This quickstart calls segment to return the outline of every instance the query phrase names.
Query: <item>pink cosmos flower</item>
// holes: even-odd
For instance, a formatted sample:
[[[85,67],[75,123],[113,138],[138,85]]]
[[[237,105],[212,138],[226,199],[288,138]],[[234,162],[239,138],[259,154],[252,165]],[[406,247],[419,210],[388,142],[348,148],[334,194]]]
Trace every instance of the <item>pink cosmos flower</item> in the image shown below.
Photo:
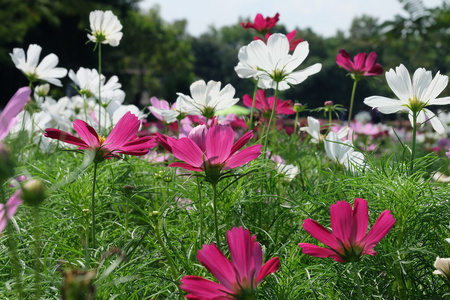
[[[136,137],[140,124],[139,118],[128,111],[119,121],[108,136],[105,138],[97,134],[95,129],[82,120],[75,120],[73,123],[74,128],[81,138],[76,137],[59,129],[49,128],[45,130],[44,136],[62,141],[66,143],[78,146],[80,150],[89,149],[97,152],[96,159],[99,161],[113,157],[120,157],[116,154],[118,153],[136,156],[141,156],[147,154],[150,148],[157,144],[153,136]]]
[[[296,30],[294,30],[286,34],[286,36],[289,42],[289,51],[294,51],[298,44],[304,41],[303,39],[299,38],[300,39],[295,39],[296,34]],[[264,40],[260,37],[256,36],[255,35],[254,40],[261,40],[266,43],[267,43],[267,41],[271,35],[270,33],[266,33],[265,38],[265,40]]]
[[[336,58],[336,63],[340,66],[352,73],[352,77],[374,76],[382,74],[383,72],[382,66],[375,61],[377,56],[375,52],[371,52],[366,58],[367,53],[358,53],[352,61],[348,53],[342,48]]]
[[[264,18],[261,14],[258,13],[254,19],[254,23],[246,22],[242,22],[241,25],[243,28],[248,29],[252,28],[259,32],[263,33],[264,34],[268,32],[269,30],[275,26],[279,19],[279,13],[278,13],[273,17],[268,17]]]
[[[17,90],[17,91],[9,101],[0,115],[0,143],[4,139],[15,124],[17,120],[16,117],[22,110],[25,105],[30,98],[31,91],[29,87],[23,87]]]
[[[21,193],[21,192],[20,188],[19,190],[15,192],[7,202],[6,204],[0,203],[0,233],[5,229],[8,223],[8,220],[14,215],[17,210],[17,209],[22,203],[22,201],[20,197]]]
[[[192,299],[254,299],[257,287],[265,277],[275,272],[279,269],[280,265],[278,257],[272,258],[263,265],[262,252],[260,244],[255,241],[256,237],[250,235],[248,230],[241,227],[227,231],[227,237],[231,258],[231,263],[226,257],[212,242],[210,245],[204,245],[202,250],[198,251],[197,258],[220,283],[217,283],[201,277],[195,276],[186,276],[181,279],[181,288],[189,293],[185,298]]]
[[[371,255],[375,257],[376,253],[373,248],[389,231],[393,227],[395,220],[388,210],[383,211],[375,223],[370,231],[366,234],[368,226],[368,212],[367,201],[357,197],[354,202],[353,211],[350,204],[345,201],[340,201],[330,206],[330,216],[332,232],[327,229],[314,220],[310,219],[306,219],[303,224],[303,227],[309,234],[330,248],[325,248],[307,243],[300,243],[299,245],[305,254],[318,257],[330,257],[339,262],[350,262],[359,261],[362,255]]]
[[[261,111],[264,116],[269,117],[273,107],[274,100],[274,96],[266,98],[265,94],[265,90],[258,90],[256,94],[255,103],[255,108]],[[280,114],[295,114],[295,111],[293,109],[294,104],[293,104],[292,100],[286,100],[284,101],[279,98],[278,97],[275,106],[275,114],[279,115]],[[253,97],[247,94],[243,96],[244,105],[251,107],[253,102]]]
[[[233,144],[235,133],[230,127],[223,125],[217,125],[213,126],[208,129],[205,125],[199,125],[192,130],[187,138],[182,138],[178,140],[170,137],[166,138],[166,148],[173,153],[175,157],[184,162],[176,162],[169,165],[171,167],[181,167],[187,170],[198,171],[205,171],[208,178],[214,181],[219,180],[221,171],[235,168],[257,158],[261,153],[262,145],[257,144],[246,148],[238,152],[253,136],[252,130],[245,134]]]

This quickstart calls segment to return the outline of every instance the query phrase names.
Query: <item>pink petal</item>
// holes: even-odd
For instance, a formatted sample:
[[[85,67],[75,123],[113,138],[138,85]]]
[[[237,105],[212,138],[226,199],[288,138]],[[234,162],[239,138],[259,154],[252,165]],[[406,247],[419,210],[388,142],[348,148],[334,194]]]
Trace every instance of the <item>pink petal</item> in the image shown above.
[[[391,214],[390,210],[384,210],[380,215],[371,229],[367,235],[365,239],[365,245],[364,250],[367,251],[375,246],[390,230],[394,226],[395,220]]]
[[[91,148],[99,148],[100,146],[98,135],[94,128],[89,125],[85,122],[81,120],[75,120],[73,123],[74,128],[84,142]]]
[[[203,171],[203,168],[191,166],[191,165],[186,163],[180,162],[175,162],[170,164],[169,163],[169,167],[180,167],[190,171],[195,171],[199,172]]]
[[[127,143],[122,146],[119,152],[125,154],[138,156],[145,155],[150,150],[148,149],[153,147],[157,144],[155,140],[154,136],[146,136],[144,137],[138,138]]]
[[[354,58],[354,70],[359,72],[363,71],[364,65],[365,65],[366,53],[358,53]]]
[[[328,257],[332,258],[336,261],[341,262],[345,262],[336,252],[331,249],[327,248],[320,247],[312,244],[306,243],[301,243],[297,244],[302,248],[303,253],[311,256],[320,257]]]
[[[27,102],[30,97],[31,91],[29,87],[22,87],[16,91],[16,92],[9,101],[0,115],[0,142],[8,134],[11,129],[15,124],[16,120],[15,118],[23,108]]]
[[[234,139],[234,131],[230,127],[223,125],[218,125],[210,128],[207,135],[206,140],[206,156],[208,161],[213,165],[217,164],[221,164],[229,158],[231,150],[233,145]]]
[[[261,154],[262,145],[257,144],[246,148],[240,151],[227,160],[225,165],[224,170],[235,168],[255,159]]]
[[[275,272],[280,268],[280,264],[279,259],[278,257],[274,257],[265,263],[262,267],[256,281],[257,281],[257,285],[267,276]]]
[[[364,67],[364,71],[370,71],[374,66],[375,65],[377,56],[375,52],[371,52],[367,57],[367,59],[365,61]]]
[[[206,138],[208,131],[206,125],[200,125],[195,127],[191,130],[191,131],[188,136],[188,138],[192,140],[198,145],[200,149],[204,152],[206,151]]]
[[[254,238],[252,238],[249,231],[239,227],[227,231],[227,239],[231,256],[232,263],[238,274],[238,280],[243,283],[242,279],[246,278],[248,283],[256,283],[254,279],[261,268],[262,264],[262,252],[260,244],[254,241]],[[242,286],[245,288],[251,288],[253,287]]]
[[[336,249],[340,246],[337,242],[336,237],[328,230],[316,221],[311,219],[306,219],[303,224],[303,228],[312,236],[319,241],[328,246],[334,249]]]
[[[229,299],[227,293],[233,293],[233,291],[228,290],[220,284],[197,276],[184,276],[181,280],[180,288],[189,293],[185,298],[192,299]]]
[[[331,227],[333,231],[334,236],[343,242],[346,246],[350,245],[350,236],[352,228],[353,218],[353,214],[351,205],[345,201],[338,201],[337,203],[330,206],[330,215]]]
[[[198,261],[207,268],[214,277],[224,286],[228,289],[233,291],[237,286],[237,275],[234,268],[232,264],[218,248],[212,243],[211,245],[204,245],[202,250],[199,250],[197,257]]]
[[[349,71],[353,71],[353,64],[348,53],[343,49],[340,49],[339,53],[336,58],[336,63],[340,66]]]
[[[69,144],[80,146],[81,149],[84,149],[89,148],[89,145],[79,138],[76,137],[66,132],[62,131],[58,129],[51,128],[47,128],[44,133],[44,136],[50,138],[59,140]]]
[[[182,138],[178,140],[172,139],[168,140],[169,144],[172,148],[172,152],[175,157],[185,162],[194,167],[198,168],[202,168],[204,164],[204,154],[202,150],[198,146],[195,142],[188,138]]]
[[[7,202],[6,204],[0,204],[0,233],[5,229],[8,223],[8,220],[12,217],[13,217],[18,208],[22,203],[22,201],[20,197],[21,193],[21,190],[17,190],[11,197]]]
[[[233,145],[230,152],[230,156],[231,156],[237,151],[240,149],[254,136],[252,131],[249,131],[236,141]]]
[[[171,139],[175,140],[174,138],[164,135],[163,135],[158,132],[156,134],[158,140],[162,147],[171,153],[172,153],[172,148],[169,144],[168,140]]]
[[[353,209],[353,220],[350,237],[351,244],[354,244],[354,242],[361,241],[365,236],[367,232],[369,218],[368,213],[367,201],[360,198],[356,198],[354,202]]]
[[[137,116],[136,116],[130,112],[127,112],[119,121],[115,126],[104,142],[103,144],[110,150],[114,150],[119,149],[134,136],[138,131],[141,124]]]

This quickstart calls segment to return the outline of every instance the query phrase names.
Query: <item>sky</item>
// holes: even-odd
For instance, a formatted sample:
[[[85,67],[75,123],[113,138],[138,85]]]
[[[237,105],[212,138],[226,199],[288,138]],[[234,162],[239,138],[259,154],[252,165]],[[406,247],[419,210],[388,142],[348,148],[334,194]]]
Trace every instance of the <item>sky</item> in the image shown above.
[[[253,21],[257,13],[261,13],[264,17],[268,16],[272,17],[278,12],[280,16],[278,23],[286,26],[286,30],[291,31],[297,27],[304,29],[309,27],[317,34],[327,37],[334,36],[338,30],[348,32],[353,18],[361,16],[365,14],[370,16],[379,18],[380,22],[393,19],[395,15],[409,16],[402,7],[398,0],[141,0],[140,6],[144,11],[157,4],[160,6],[160,13],[163,19],[168,22],[184,19],[188,21],[187,32],[195,37],[207,32],[209,26],[213,25],[217,28],[238,23],[239,17]],[[444,0],[421,0],[427,8],[439,6]]]

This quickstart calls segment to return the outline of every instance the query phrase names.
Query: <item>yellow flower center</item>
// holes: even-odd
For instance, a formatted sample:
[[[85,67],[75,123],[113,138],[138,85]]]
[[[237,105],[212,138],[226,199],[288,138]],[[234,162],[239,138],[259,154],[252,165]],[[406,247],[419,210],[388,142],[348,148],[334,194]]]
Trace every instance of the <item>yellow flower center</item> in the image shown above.
[[[100,145],[101,145],[105,142],[106,138],[102,136],[98,135],[98,137]]]

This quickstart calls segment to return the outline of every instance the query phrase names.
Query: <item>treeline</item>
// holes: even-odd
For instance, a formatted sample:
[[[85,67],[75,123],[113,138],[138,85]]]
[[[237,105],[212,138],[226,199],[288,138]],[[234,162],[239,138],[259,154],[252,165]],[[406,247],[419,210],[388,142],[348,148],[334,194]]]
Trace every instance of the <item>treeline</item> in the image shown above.
[[[57,1],[37,0],[33,1],[11,0],[0,0],[0,19],[3,25],[0,30],[0,79],[2,83],[2,103],[12,95],[17,88],[27,84],[23,75],[15,68],[8,55],[14,47],[25,48],[34,43],[43,46],[43,55],[54,52],[60,59],[59,65],[75,71],[80,67],[98,68],[97,57],[92,43],[87,43],[86,30],[89,26],[89,12],[96,9],[106,10],[111,9],[122,22],[124,35],[119,47],[106,49],[103,53],[103,72],[107,77],[117,74],[127,94],[126,102],[142,105],[152,95],[175,102],[177,92],[189,93],[189,85],[196,79],[221,81],[224,85],[230,83],[237,89],[236,96],[241,98],[245,93],[252,93],[254,87],[251,81],[238,78],[233,68],[238,62],[237,53],[240,47],[251,42],[255,33],[238,24],[231,26],[205,29],[206,33],[197,38],[186,34],[186,21],[167,22],[162,19],[157,6],[145,12],[138,10],[138,0],[71,0]],[[303,66],[308,66],[318,62],[323,63],[322,71],[299,85],[284,92],[281,97],[305,104],[312,108],[320,106],[329,99],[348,107],[353,80],[348,77],[346,71],[338,67],[335,62],[339,49],[344,48],[353,56],[359,52],[377,52],[379,62],[386,71],[402,63],[412,72],[420,66],[446,75],[450,64],[450,6],[445,3],[436,8],[425,8],[421,0],[400,0],[409,17],[396,16],[393,20],[383,23],[370,16],[361,16],[354,19],[349,33],[339,32],[333,37],[325,38],[298,24],[296,37],[308,41],[310,46],[310,53]],[[356,111],[363,108],[362,99],[375,94],[392,96],[383,76],[363,81],[358,86],[355,104]],[[66,90],[53,92],[55,97],[75,92],[70,87],[70,80],[65,78]],[[294,29],[279,25],[271,31],[285,33]]]

